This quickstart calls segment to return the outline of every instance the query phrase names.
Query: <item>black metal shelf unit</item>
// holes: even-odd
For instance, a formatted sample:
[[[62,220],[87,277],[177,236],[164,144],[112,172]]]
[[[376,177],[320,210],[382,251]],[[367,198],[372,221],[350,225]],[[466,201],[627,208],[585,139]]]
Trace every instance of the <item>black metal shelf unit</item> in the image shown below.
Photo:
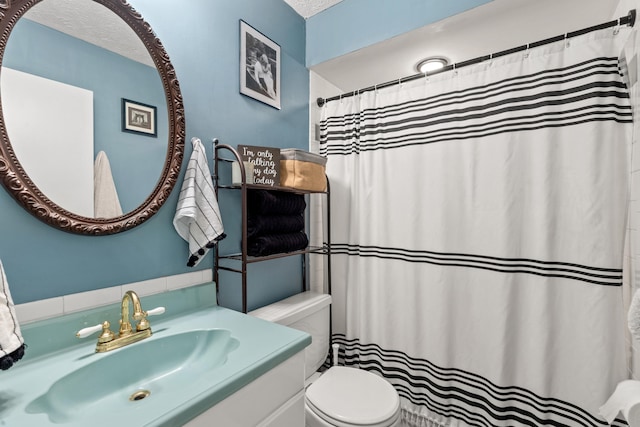
[[[247,268],[249,264],[293,256],[302,256],[302,291],[306,291],[306,269],[309,254],[319,254],[327,256],[326,266],[327,276],[327,292],[331,294],[331,288],[330,209],[330,186],[327,178],[326,191],[307,191],[286,187],[255,184],[247,184],[245,168],[239,154],[232,146],[219,143],[216,139],[214,147],[214,172],[213,181],[217,197],[220,189],[231,190],[239,190],[241,194],[241,252],[232,254],[220,254],[219,245],[215,252],[213,277],[217,287],[219,284],[219,271],[223,270],[241,274],[242,298],[242,312],[247,314]],[[326,201],[325,210],[327,218],[327,225],[325,241],[321,247],[310,246],[303,250],[258,257],[248,256],[247,221],[247,191],[254,189],[279,191],[305,195],[310,194],[326,194]],[[220,185],[219,180],[219,162],[237,162],[240,170],[241,184],[237,185]],[[226,260],[239,262],[240,267],[236,268],[220,264]],[[221,157],[222,152],[227,152],[232,158]]]

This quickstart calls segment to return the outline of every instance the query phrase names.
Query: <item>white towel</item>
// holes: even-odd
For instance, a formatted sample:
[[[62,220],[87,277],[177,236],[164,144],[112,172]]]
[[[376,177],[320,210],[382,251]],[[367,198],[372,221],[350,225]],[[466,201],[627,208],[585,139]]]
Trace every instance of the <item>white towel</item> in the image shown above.
[[[640,341],[640,288],[634,292],[627,316],[628,324],[628,328],[632,335],[636,340]]]
[[[100,151],[96,157],[94,165],[94,218],[114,218],[122,215],[122,211],[112,174],[109,161],[104,151]]]
[[[606,419],[610,426],[618,415],[620,411],[630,427],[640,427],[640,382],[633,380],[625,380],[618,384],[614,392],[603,406],[599,410],[602,417]]]
[[[173,223],[178,234],[189,243],[189,251],[190,255],[187,265],[191,267],[197,265],[202,258],[215,243],[225,237],[223,226],[204,147],[198,138],[192,138],[193,150],[185,175]]]
[[[1,260],[0,262],[0,369],[5,370],[9,368],[16,362],[22,358],[24,354],[24,342],[18,322],[5,273],[3,267]]]

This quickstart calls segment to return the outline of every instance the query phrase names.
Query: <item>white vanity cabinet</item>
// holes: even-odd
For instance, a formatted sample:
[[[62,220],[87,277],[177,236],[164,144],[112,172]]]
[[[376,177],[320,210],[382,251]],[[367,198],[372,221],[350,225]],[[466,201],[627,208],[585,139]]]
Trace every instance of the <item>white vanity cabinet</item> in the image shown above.
[[[275,367],[197,417],[187,423],[184,427],[209,427],[213,425],[235,427],[304,427],[304,395],[305,363],[304,349]]]

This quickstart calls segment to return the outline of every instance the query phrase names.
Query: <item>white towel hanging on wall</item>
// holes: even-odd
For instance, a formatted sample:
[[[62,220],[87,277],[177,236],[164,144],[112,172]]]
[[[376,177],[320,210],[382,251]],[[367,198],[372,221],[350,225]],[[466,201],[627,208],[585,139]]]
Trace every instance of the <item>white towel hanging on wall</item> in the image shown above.
[[[120,216],[123,214],[111,170],[109,161],[105,152],[101,150],[96,157],[94,165],[94,218],[112,218]]]
[[[209,249],[213,247],[217,241],[225,237],[224,230],[207,159],[204,147],[199,139],[194,137],[191,141],[193,145],[193,151],[188,164],[180,194],[173,222],[175,229],[182,238],[189,243],[189,259],[187,265],[192,267],[197,265]]]
[[[3,267],[1,260],[0,263],[0,370],[6,370],[23,357],[25,346],[16,314],[14,304],[12,300],[6,276]]]

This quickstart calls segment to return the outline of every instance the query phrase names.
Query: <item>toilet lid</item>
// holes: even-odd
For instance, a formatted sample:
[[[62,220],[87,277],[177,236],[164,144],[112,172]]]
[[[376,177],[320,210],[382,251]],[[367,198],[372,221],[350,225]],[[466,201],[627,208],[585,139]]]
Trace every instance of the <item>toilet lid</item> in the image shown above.
[[[359,369],[335,366],[329,369],[307,388],[306,397],[308,402],[325,416],[343,423],[357,425],[374,425],[379,424],[395,416],[399,408],[399,397],[397,392],[390,383],[378,375]]]

